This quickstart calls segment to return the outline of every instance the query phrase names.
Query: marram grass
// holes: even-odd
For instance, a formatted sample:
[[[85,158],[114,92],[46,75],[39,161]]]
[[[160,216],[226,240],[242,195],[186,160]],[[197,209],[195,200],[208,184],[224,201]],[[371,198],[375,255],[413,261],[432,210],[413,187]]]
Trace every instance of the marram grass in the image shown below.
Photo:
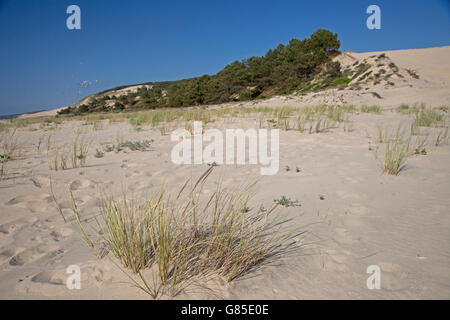
[[[169,195],[163,190],[146,199],[143,203],[137,203],[124,195],[119,201],[111,197],[104,197],[99,222],[100,229],[97,237],[88,236],[79,214],[76,209],[77,219],[84,237],[90,247],[106,247],[120,262],[123,267],[138,275],[142,285],[129,276],[137,286],[155,298],[159,296],[159,287],[169,288],[171,294],[176,295],[191,279],[218,276],[229,282],[272,260],[294,243],[287,244],[296,235],[283,229],[284,223],[274,223],[276,205],[265,211],[262,206],[255,206],[254,210],[250,205],[253,183],[233,192],[224,189],[219,185],[215,191],[207,195],[202,192],[203,186],[214,167],[210,167],[195,183],[188,179],[176,195]],[[157,275],[159,285],[146,280],[143,271]]]

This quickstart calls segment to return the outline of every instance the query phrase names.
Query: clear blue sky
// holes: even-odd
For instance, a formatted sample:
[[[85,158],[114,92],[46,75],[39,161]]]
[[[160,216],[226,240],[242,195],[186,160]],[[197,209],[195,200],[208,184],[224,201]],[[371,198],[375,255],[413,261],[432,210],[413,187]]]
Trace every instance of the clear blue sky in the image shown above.
[[[173,1],[132,0],[126,1],[104,0],[0,0],[0,115],[19,113],[70,105],[89,94],[120,85],[162,80],[173,80],[207,74],[214,74],[230,62],[255,55],[263,55],[269,49],[294,38],[303,39],[319,28],[325,28],[338,33],[342,50],[367,51],[415,48],[450,45],[450,0],[385,0],[381,1],[351,0],[340,1],[308,0],[247,1],[243,0]],[[382,30],[367,30],[366,25],[366,9],[372,3],[381,7]],[[68,30],[66,26],[66,7],[76,3],[81,9],[81,30]],[[87,88],[80,88],[79,84],[86,80],[94,83]]]

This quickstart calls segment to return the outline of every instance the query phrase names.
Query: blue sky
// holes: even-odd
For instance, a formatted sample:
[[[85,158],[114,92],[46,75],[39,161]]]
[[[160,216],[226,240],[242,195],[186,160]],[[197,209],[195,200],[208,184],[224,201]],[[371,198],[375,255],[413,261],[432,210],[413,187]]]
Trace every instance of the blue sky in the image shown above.
[[[307,0],[247,1],[243,0],[173,1],[132,0],[126,1],[104,0],[0,0],[0,115],[54,108],[72,104],[89,94],[120,85],[163,80],[172,80],[215,73],[232,61],[263,54],[280,43],[286,43],[292,38],[304,39],[319,28],[325,28],[337,33],[341,42],[341,50],[368,51],[416,48],[450,45],[450,0],[391,0],[379,1],[351,0],[341,1]],[[381,7],[381,30],[370,30],[366,28],[366,7],[375,3]],[[66,26],[66,9],[71,3],[81,7],[81,30],[68,30]],[[86,80],[92,83],[88,88],[80,88],[79,83]]]

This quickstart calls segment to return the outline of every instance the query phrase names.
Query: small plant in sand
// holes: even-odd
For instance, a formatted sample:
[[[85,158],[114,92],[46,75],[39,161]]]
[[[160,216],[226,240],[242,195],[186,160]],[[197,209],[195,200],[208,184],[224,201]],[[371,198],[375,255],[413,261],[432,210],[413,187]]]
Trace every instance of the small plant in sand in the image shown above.
[[[364,113],[370,113],[381,114],[382,110],[380,106],[376,105],[371,105],[373,106],[361,106],[360,111]]]
[[[345,116],[344,121],[344,126],[343,128],[344,132],[350,132],[354,131],[354,125],[353,120],[352,122],[348,116]]]
[[[96,149],[96,153],[93,155],[97,158],[102,158],[104,155],[104,153],[98,149]]]
[[[402,169],[403,169],[409,154],[409,142],[403,144],[400,138],[397,138],[393,141],[389,141],[386,146],[384,165],[384,172],[393,175],[398,175]]]
[[[296,120],[297,125],[297,129],[299,132],[303,132],[305,129],[305,120],[303,116],[298,116]]]
[[[114,145],[110,146],[112,145],[106,145],[105,148],[105,152],[110,152],[114,151],[115,147],[114,149]]]
[[[58,149],[54,151],[54,155],[52,159],[49,162],[49,169],[52,170],[58,171],[59,170],[64,170],[68,169],[68,164],[70,156],[70,154],[64,147],[60,150]]]
[[[9,158],[7,159],[12,159],[17,156],[18,156],[19,152],[19,143],[16,134],[16,128],[12,129],[7,129],[6,131],[1,133],[0,138],[0,153],[7,156]]]
[[[419,149],[421,148],[416,148],[414,153],[417,155],[427,155],[427,152],[425,148]]]
[[[406,114],[410,113],[410,106],[407,104],[401,104],[397,109],[397,111],[401,113]]]
[[[327,116],[330,120],[332,120],[336,122],[343,122],[345,118],[344,115],[344,109],[342,108],[331,106],[333,107],[329,107],[328,111]]]
[[[284,195],[279,199],[274,199],[274,204],[275,202],[278,206],[279,205],[286,207],[293,207],[300,206],[300,204],[298,200],[293,200],[289,198]]]
[[[10,159],[8,155],[4,154],[0,154],[0,179],[2,179],[5,175],[6,177],[6,165],[7,163]]]
[[[128,141],[122,142],[118,144],[115,147],[116,152],[120,152],[121,151],[125,148],[127,148],[132,151],[147,151],[153,141],[154,140],[145,140],[141,141]]]
[[[267,120],[267,121],[269,128],[276,128],[277,126],[277,121],[273,119],[271,119]]]
[[[412,123],[411,124],[410,131],[411,135],[417,135],[417,136],[421,134],[420,127],[414,122]]]
[[[163,124],[160,125],[159,128],[161,136],[163,136],[167,135],[168,129],[167,125],[163,123]]]
[[[78,135],[74,141],[72,145],[72,151],[71,158],[72,168],[85,167],[86,165],[87,156],[89,148],[89,144],[85,139],[83,136]]]
[[[438,127],[445,127],[445,115],[442,113],[438,111],[429,109],[423,109],[419,111],[415,114],[414,120],[414,124],[418,126],[427,127],[435,126]]]
[[[46,139],[46,147],[47,155],[51,149],[51,142],[52,136],[53,135],[49,134]]]
[[[291,170],[289,166],[287,164],[285,167],[285,171],[288,172]]]
[[[301,170],[297,165],[296,167],[296,171],[297,173],[301,172]]]
[[[319,118],[315,123],[311,123],[309,129],[309,134],[315,133],[319,133],[328,131],[329,129],[337,127],[335,121],[326,119],[321,119]]]
[[[280,119],[279,122],[280,128],[285,131],[286,131],[290,130],[290,120],[287,118],[283,119]]]
[[[288,241],[294,236],[294,232],[282,231],[273,218],[276,206],[264,212],[250,210],[251,191],[253,183],[233,192],[226,191],[219,186],[215,192],[205,196],[202,191],[205,181],[212,171],[212,166],[195,182],[188,180],[176,195],[170,196],[163,190],[140,203],[136,202],[124,195],[120,201],[112,197],[105,197],[102,204],[98,224],[101,229],[95,231],[96,235],[90,235],[75,204],[73,209],[84,238],[89,247],[98,251],[100,247],[112,252],[122,265],[121,270],[132,280],[134,284],[154,298],[166,291],[175,297],[182,288],[196,279],[205,279],[219,275],[229,282],[249,272],[255,267],[271,261],[287,249]],[[129,268],[138,278],[128,274],[123,268]],[[148,281],[151,273],[153,282]]]
[[[449,128],[447,126],[444,130],[440,130],[437,135],[434,143],[436,147],[447,142],[448,138],[448,132]]]
[[[419,155],[427,155],[426,147],[427,145],[428,137],[425,137],[420,140],[416,142],[418,143],[414,149],[414,154]]]
[[[40,153],[41,148],[44,138],[44,136],[42,135],[38,138],[38,142],[36,146],[38,154],[39,153]]]
[[[96,131],[102,130],[104,129],[103,124],[104,123],[100,120],[95,120],[97,121],[92,121],[93,130]]]

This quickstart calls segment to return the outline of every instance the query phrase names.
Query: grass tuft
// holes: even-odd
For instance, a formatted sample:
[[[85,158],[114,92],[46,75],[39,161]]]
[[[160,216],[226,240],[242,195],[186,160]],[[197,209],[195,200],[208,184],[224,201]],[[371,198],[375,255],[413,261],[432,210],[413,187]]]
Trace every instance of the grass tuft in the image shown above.
[[[202,190],[206,180],[214,168],[210,167],[196,182],[188,180],[175,196],[166,194],[164,189],[140,203],[129,198],[125,195],[119,200],[105,196],[101,207],[100,240],[88,236],[79,214],[75,208],[78,223],[87,242],[92,247],[104,246],[118,258],[122,266],[131,270],[145,284],[137,286],[155,298],[159,295],[158,285],[146,281],[143,271],[148,269],[155,273],[159,279],[159,286],[170,289],[171,295],[176,295],[181,287],[191,279],[214,275],[222,277],[229,282],[249,272],[254,268],[270,261],[287,248],[287,241],[292,238],[292,233],[280,230],[280,223],[275,224],[273,218],[276,204],[269,210],[262,210],[263,206],[257,206],[256,210],[250,206],[253,183],[235,191],[227,191],[219,186],[216,191],[209,195],[205,195]]]
[[[388,142],[386,146],[384,165],[384,172],[393,175],[398,175],[405,165],[407,159],[409,155],[409,142],[403,144],[402,138],[397,135],[393,140]]]
[[[445,116],[441,112],[434,110],[426,109],[424,109],[417,112],[414,118],[414,124],[417,126],[430,127],[434,126],[441,127],[445,127]]]

